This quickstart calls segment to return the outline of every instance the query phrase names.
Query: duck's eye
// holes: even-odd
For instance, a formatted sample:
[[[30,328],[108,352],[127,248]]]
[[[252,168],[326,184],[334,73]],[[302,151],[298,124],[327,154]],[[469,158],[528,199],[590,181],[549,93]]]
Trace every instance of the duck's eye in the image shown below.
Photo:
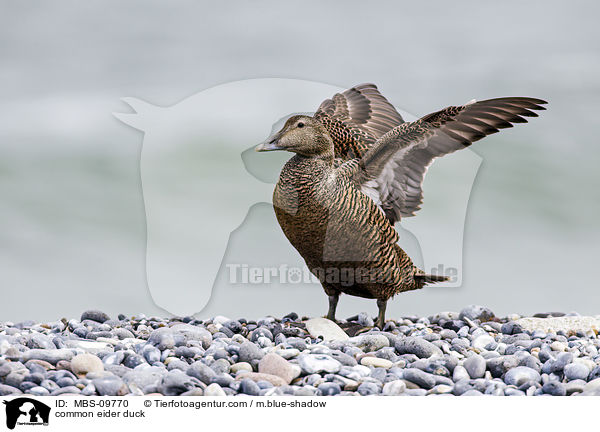
[[[297,124],[298,129],[299,128],[300,128],[304,127],[304,123],[300,122]]]

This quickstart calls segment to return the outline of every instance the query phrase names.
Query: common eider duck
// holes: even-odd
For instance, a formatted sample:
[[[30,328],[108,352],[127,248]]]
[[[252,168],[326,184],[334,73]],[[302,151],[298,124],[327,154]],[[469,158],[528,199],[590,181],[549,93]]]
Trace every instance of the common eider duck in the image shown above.
[[[359,297],[376,299],[379,311],[375,326],[384,329],[387,301],[397,293],[421,288],[425,285],[448,280],[445,276],[428,274],[416,267],[408,256],[397,244],[398,236],[393,224],[402,218],[412,216],[419,209],[423,199],[422,183],[427,169],[434,159],[464,148],[481,139],[513,124],[526,122],[525,117],[536,117],[534,110],[543,110],[544,100],[524,97],[509,97],[470,102],[462,106],[452,106],[427,115],[414,122],[404,122],[401,116],[373,84],[362,84],[335,95],[321,104],[314,116],[296,115],[289,118],[281,130],[257,147],[257,151],[285,150],[296,154],[283,167],[273,195],[273,205],[277,219],[285,235],[304,259],[309,269],[320,281],[329,300],[328,319],[335,321],[336,308],[341,293]]]

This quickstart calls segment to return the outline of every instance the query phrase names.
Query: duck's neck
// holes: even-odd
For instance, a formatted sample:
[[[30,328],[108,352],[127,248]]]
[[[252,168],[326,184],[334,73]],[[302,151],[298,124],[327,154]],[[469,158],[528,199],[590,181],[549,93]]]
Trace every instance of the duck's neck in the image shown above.
[[[289,161],[294,161],[294,164],[303,166],[306,165],[323,165],[329,167],[333,167],[334,156],[332,152],[330,153],[326,153],[315,155],[308,156],[297,154]]]

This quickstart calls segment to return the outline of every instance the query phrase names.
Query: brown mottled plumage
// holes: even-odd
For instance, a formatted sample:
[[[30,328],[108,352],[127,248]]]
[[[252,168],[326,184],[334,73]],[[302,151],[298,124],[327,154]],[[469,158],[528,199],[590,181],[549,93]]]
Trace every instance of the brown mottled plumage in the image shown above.
[[[521,116],[537,116],[532,110],[543,109],[544,100],[528,98],[502,98],[470,103],[464,106],[452,107],[430,114],[414,122],[405,123],[390,103],[381,95],[373,84],[363,84],[336,95],[322,103],[314,117],[297,115],[290,118],[282,129],[270,139],[257,147],[257,151],[286,150],[296,153],[283,168],[273,196],[275,213],[285,235],[305,260],[308,267],[320,280],[329,298],[328,318],[333,320],[340,293],[369,298],[376,298],[379,309],[377,326],[383,329],[387,300],[397,293],[421,288],[426,284],[448,280],[443,276],[427,275],[415,266],[403,250],[397,245],[398,235],[392,224],[402,217],[411,216],[419,209],[422,202],[422,184],[426,169],[435,158],[453,152],[514,123],[527,121]]]

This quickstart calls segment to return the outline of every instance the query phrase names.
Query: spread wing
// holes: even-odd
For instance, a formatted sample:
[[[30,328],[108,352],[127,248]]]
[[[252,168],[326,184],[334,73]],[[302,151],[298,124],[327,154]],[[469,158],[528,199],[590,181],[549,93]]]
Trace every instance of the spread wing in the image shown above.
[[[335,95],[330,99],[325,100],[320,106],[314,116],[327,128],[334,142],[335,148],[335,157],[346,160],[362,156],[374,143],[378,139],[390,130],[404,122],[401,116],[383,95],[382,96],[374,84],[361,84]]]
[[[470,103],[464,106],[449,107],[426,116],[414,122],[401,124],[383,135],[377,141],[358,163],[359,168],[354,176],[362,191],[369,196],[380,206],[392,223],[397,222],[402,217],[412,216],[419,209],[423,199],[422,185],[427,168],[435,158],[451,153],[504,128],[512,127],[512,123],[524,123],[528,121],[524,117],[538,117],[534,110],[544,110],[545,101],[538,99],[518,97],[492,99]]]

